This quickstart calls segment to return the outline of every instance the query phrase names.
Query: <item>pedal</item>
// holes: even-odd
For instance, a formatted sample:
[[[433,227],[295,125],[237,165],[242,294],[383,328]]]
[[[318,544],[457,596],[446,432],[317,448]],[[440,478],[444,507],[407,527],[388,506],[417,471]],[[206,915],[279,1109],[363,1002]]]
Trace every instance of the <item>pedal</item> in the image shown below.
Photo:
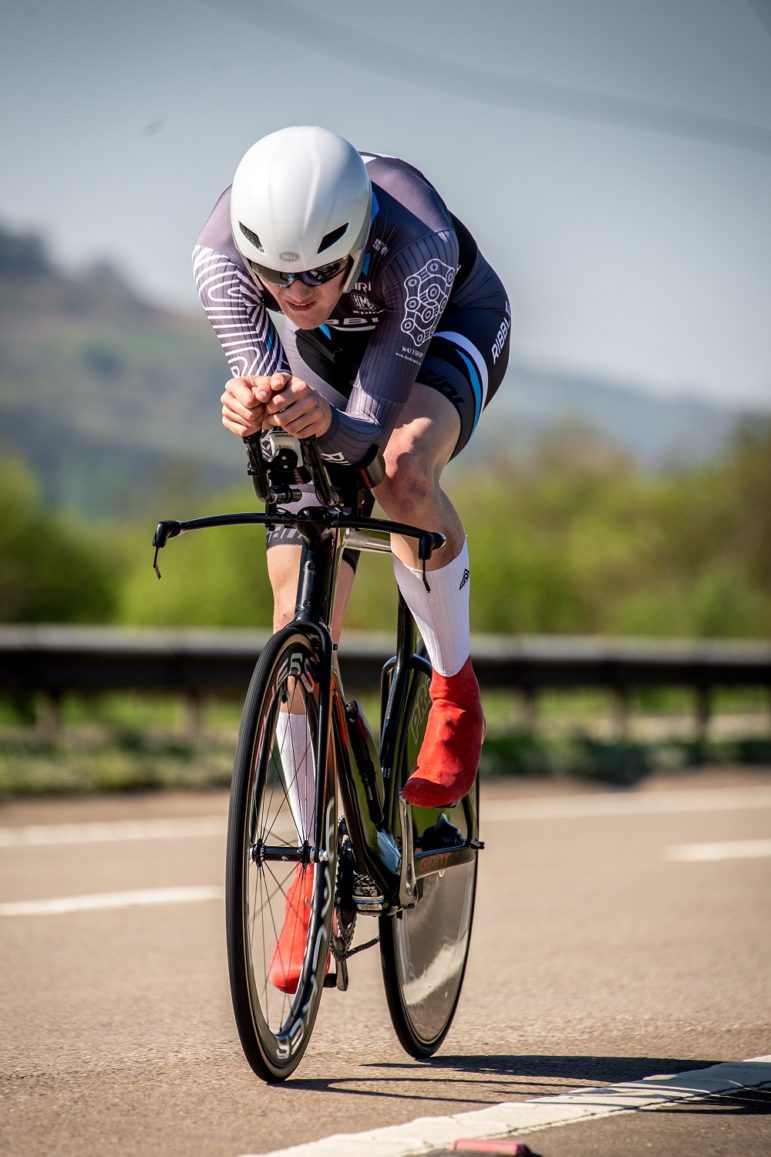
[[[358,913],[364,915],[368,914],[379,915],[385,912],[388,906],[384,897],[382,895],[375,898],[358,898],[354,897],[354,901]]]
[[[373,879],[368,875],[355,872],[352,900],[357,912],[377,914],[381,913],[386,907],[386,900]]]

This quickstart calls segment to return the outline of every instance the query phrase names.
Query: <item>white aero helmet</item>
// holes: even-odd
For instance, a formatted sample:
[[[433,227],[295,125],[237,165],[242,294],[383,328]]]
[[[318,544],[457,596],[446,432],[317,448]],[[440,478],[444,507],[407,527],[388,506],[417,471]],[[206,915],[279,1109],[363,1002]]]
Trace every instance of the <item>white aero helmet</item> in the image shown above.
[[[231,225],[234,242],[253,276],[263,282],[286,285],[291,275],[306,274],[305,283],[320,284],[340,272],[349,256],[353,259],[342,291],[347,292],[353,285],[361,269],[370,224],[372,201],[371,183],[365,165],[356,149],[340,135],[320,127],[298,126],[281,129],[259,140],[247,151],[237,167],[231,190]]]

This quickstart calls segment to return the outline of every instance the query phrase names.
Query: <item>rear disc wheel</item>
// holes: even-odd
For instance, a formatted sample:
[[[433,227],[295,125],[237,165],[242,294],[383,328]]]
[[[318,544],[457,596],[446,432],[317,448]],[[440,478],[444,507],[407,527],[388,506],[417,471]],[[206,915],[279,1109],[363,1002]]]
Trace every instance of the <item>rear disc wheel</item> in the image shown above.
[[[470,943],[477,879],[477,853],[474,845],[466,860],[427,875],[420,875],[420,845],[427,846],[433,832],[445,826],[456,830],[459,844],[467,843],[477,837],[478,791],[476,784],[469,797],[452,808],[408,808],[416,850],[416,905],[380,918],[380,943],[382,968],[390,1017],[400,1043],[411,1056],[421,1059],[432,1055],[440,1047],[452,1023],[462,988]],[[408,692],[408,711],[405,729],[406,749],[401,763],[403,783],[414,765],[422,742],[430,705],[429,693],[430,669],[425,661],[416,658],[414,675]]]

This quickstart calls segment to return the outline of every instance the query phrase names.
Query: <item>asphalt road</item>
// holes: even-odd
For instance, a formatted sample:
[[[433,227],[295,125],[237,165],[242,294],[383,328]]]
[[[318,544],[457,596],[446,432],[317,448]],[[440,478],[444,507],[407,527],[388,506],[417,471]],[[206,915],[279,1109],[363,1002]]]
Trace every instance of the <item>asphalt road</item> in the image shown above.
[[[484,784],[480,885],[470,964],[457,1019],[441,1052],[429,1063],[414,1063],[400,1049],[388,1019],[375,949],[353,960],[349,993],[326,992],[313,1041],[294,1079],[270,1088],[254,1077],[241,1054],[230,1011],[221,892],[227,800],[222,794],[136,796],[110,799],[7,804],[0,809],[0,1152],[12,1154],[182,1154],[224,1157],[271,1152],[334,1135],[355,1133],[609,1085],[771,1054],[771,769],[653,780],[632,792],[612,794],[555,784]],[[542,1157],[652,1153],[767,1156],[771,1149],[769,1091],[735,1089],[731,1095],[547,1128],[521,1136]],[[360,917],[359,940],[375,935],[376,922]],[[363,1140],[345,1151],[376,1152]]]

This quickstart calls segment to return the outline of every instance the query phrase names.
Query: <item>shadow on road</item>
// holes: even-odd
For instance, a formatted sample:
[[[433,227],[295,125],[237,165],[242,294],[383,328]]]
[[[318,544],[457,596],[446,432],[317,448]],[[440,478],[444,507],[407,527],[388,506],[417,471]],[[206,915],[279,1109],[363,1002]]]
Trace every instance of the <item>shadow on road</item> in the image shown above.
[[[384,1062],[363,1063],[354,1077],[321,1079],[294,1079],[284,1086],[286,1090],[331,1092],[351,1096],[450,1104],[455,1112],[468,1105],[489,1105],[504,1101],[556,1095],[584,1086],[589,1087],[639,1081],[647,1077],[673,1075],[709,1067],[721,1062],[714,1059],[626,1057],[562,1056],[452,1055],[432,1058],[426,1061]],[[771,1088],[756,1088],[685,1103],[650,1106],[654,1112],[696,1115],[771,1115]]]
[[[653,1075],[668,1075],[714,1065],[720,1062],[713,1059],[626,1057],[564,1056],[535,1055],[529,1056],[487,1055],[439,1055],[426,1062],[431,1068],[448,1069],[460,1072],[496,1076],[564,1078],[570,1080],[610,1083],[640,1080]]]
[[[564,1056],[535,1055],[531,1056],[489,1055],[441,1055],[425,1061],[371,1062],[362,1064],[354,1078],[294,1079],[285,1087],[305,1091],[313,1090],[335,1092],[351,1095],[406,1099],[488,1104],[504,1099],[558,1094],[581,1084],[610,1084],[640,1080],[652,1076],[663,1076],[709,1067],[720,1062],[713,1059],[628,1057]],[[448,1094],[446,1087],[449,1082],[454,1090]],[[445,1086],[444,1093],[437,1090],[439,1085]]]

